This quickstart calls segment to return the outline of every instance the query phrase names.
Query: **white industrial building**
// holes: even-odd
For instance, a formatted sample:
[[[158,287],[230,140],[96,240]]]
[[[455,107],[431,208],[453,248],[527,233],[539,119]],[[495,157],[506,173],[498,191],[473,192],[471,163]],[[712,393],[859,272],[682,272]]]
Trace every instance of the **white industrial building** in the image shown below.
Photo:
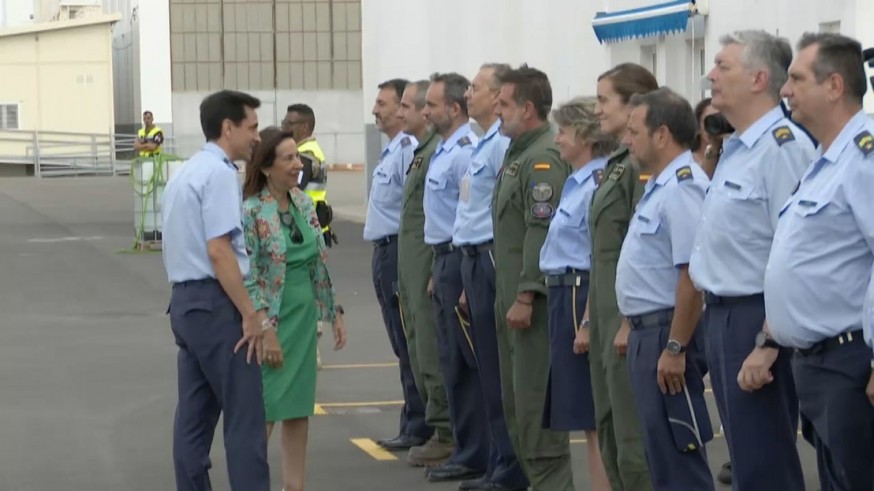
[[[113,54],[116,130],[129,133],[139,125],[141,111],[150,109],[167,134],[174,137],[178,154],[190,154],[202,145],[197,108],[204,95],[224,87],[252,92],[264,102],[259,114],[263,126],[279,123],[289,103],[306,102],[317,112],[317,133],[332,162],[373,162],[381,144],[370,112],[378,83],[393,77],[424,78],[436,71],[457,71],[471,77],[482,62],[526,63],[545,71],[551,78],[556,104],[577,95],[593,94],[597,75],[619,62],[638,62],[652,69],[660,82],[687,96],[694,103],[704,95],[700,81],[710,68],[722,34],[739,29],[763,29],[795,42],[804,31],[834,31],[858,38],[865,47],[874,47],[874,30],[865,24],[874,18],[874,3],[870,0],[588,0],[332,0],[103,0],[104,12],[119,12],[123,18],[113,28]],[[27,12],[9,7],[27,0],[0,0],[0,25],[27,16]],[[62,5],[72,0],[36,0],[35,4]],[[866,98],[866,109],[874,114],[874,95]]]

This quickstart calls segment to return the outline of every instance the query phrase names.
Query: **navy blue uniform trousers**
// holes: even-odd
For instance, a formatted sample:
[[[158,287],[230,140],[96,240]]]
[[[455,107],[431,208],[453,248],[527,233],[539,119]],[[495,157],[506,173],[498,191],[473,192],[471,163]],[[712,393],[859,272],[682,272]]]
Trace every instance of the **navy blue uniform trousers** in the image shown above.
[[[775,381],[751,393],[740,390],[737,378],[744,361],[754,348],[756,334],[761,331],[765,320],[764,296],[760,294],[743,297],[720,297],[705,293],[706,307],[703,317],[703,324],[706,335],[706,350],[714,395],[724,430],[732,464],[732,490],[737,491],[771,491],[777,489],[804,489],[803,473],[796,446],[798,422],[798,406],[791,366],[792,351],[782,348],[771,370]]]
[[[687,346],[684,377],[686,385],[685,392],[676,395],[662,394],[657,382],[657,365],[669,338],[674,309],[667,309],[645,316],[645,320],[639,322],[635,317],[630,318],[632,329],[629,335],[627,353],[632,389],[642,426],[645,453],[654,491],[709,491],[715,489],[704,446],[713,436],[704,398],[703,376],[707,370],[700,327]],[[676,424],[669,413],[668,398],[673,398],[672,407],[679,397],[690,402],[689,412],[696,417],[681,423],[681,427],[696,427],[702,444],[692,451],[679,451],[674,434]]]
[[[242,317],[216,280],[199,280],[174,284],[169,309],[172,329],[178,349],[178,402],[174,426],[173,451],[177,491],[208,491],[212,489],[208,473],[211,466],[209,454],[219,416],[224,412],[224,440],[231,490],[236,491],[268,491],[270,487],[264,407],[260,366],[254,361],[247,365],[245,348],[234,354],[233,349],[242,336]]]
[[[401,319],[399,301],[397,293],[398,277],[398,245],[397,236],[393,235],[375,244],[372,259],[372,276],[374,288],[392,349],[399,362],[400,376],[404,401],[400,416],[399,434],[426,439],[430,437],[434,430],[425,423],[425,408],[414,381],[406,337]]]
[[[794,374],[800,402],[802,434],[816,449],[821,491],[866,491],[874,489],[874,408],[866,395],[866,387],[871,375],[871,349],[864,343],[862,330],[858,330],[817,346],[810,350],[797,351],[793,361]]]
[[[447,392],[451,423],[457,445],[450,461],[485,473],[488,465],[489,445],[487,421],[483,408],[484,404],[483,392],[470,338],[461,325],[456,309],[463,287],[461,277],[461,251],[453,247],[450,252],[435,252],[432,269],[433,295],[432,299],[434,309],[440,366]]]
[[[489,457],[485,480],[512,489],[527,488],[529,484],[513,449],[503,411],[499,360],[494,306],[496,289],[494,264],[492,260],[491,243],[484,246],[462,246],[461,275],[468,306],[470,326],[469,334],[472,344],[484,398],[484,407],[489,429]]]

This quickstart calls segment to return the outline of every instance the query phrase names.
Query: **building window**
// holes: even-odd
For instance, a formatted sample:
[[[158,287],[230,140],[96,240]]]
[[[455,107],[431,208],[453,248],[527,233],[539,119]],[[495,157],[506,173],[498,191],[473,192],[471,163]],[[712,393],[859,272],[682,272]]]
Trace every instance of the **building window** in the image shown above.
[[[658,79],[658,61],[657,46],[655,45],[640,46],[640,64],[649,70]]]
[[[0,104],[0,129],[20,129],[19,114],[19,104]]]
[[[840,34],[841,30],[841,21],[834,21],[832,22],[825,22],[819,24],[819,30],[821,33],[825,33]]]

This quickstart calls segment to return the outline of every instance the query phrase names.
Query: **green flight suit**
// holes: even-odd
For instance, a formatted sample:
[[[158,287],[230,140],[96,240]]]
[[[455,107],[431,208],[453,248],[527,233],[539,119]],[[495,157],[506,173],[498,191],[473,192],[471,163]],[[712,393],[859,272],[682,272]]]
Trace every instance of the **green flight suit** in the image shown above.
[[[632,162],[627,147],[621,146],[610,158],[604,172],[604,178],[594,195],[589,216],[589,225],[592,241],[589,303],[590,337],[589,359],[598,439],[604,465],[613,491],[649,491],[653,490],[643,448],[641,426],[632,392],[626,356],[619,356],[613,344],[622,319],[618,306],[615,288],[617,264],[621,247],[636,205],[644,192],[638,169]]]
[[[452,443],[454,439],[451,429],[446,388],[440,371],[435,322],[432,300],[427,293],[427,285],[432,273],[433,252],[431,246],[424,243],[424,226],[425,218],[423,203],[426,176],[430,162],[440,138],[433,132],[426,135],[415,150],[412,162],[408,171],[404,187],[402,215],[399,230],[398,259],[399,298],[413,375],[419,392],[425,405],[425,421],[436,431],[440,441]]]
[[[550,366],[547,291],[539,265],[540,250],[545,240],[551,219],[557,207],[563,186],[571,172],[571,167],[560,159],[549,123],[513,139],[507,151],[492,202],[494,233],[494,258],[496,274],[496,297],[495,308],[504,410],[513,446],[534,491],[574,491],[570,460],[569,433],[543,428],[543,413]],[[535,296],[530,328],[510,330],[505,319],[519,292],[533,292]]]

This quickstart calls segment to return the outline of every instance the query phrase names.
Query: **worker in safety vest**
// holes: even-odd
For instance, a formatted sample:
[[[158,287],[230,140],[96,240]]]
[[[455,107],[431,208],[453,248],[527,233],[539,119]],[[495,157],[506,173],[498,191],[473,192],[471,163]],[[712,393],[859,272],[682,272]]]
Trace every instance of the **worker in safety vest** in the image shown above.
[[[139,130],[136,140],[134,142],[134,149],[139,152],[139,157],[153,157],[162,153],[162,146],[164,139],[163,131],[158,126],[154,125],[154,119],[152,111],[144,111],[143,118],[144,127]]]
[[[337,242],[336,236],[331,229],[332,211],[326,200],[327,172],[326,158],[323,151],[313,135],[315,124],[315,117],[312,108],[305,104],[293,104],[288,106],[286,116],[282,122],[282,130],[291,133],[298,145],[298,149],[304,168],[300,175],[299,187],[311,197],[316,207],[317,215],[321,223],[326,245],[330,247]]]

